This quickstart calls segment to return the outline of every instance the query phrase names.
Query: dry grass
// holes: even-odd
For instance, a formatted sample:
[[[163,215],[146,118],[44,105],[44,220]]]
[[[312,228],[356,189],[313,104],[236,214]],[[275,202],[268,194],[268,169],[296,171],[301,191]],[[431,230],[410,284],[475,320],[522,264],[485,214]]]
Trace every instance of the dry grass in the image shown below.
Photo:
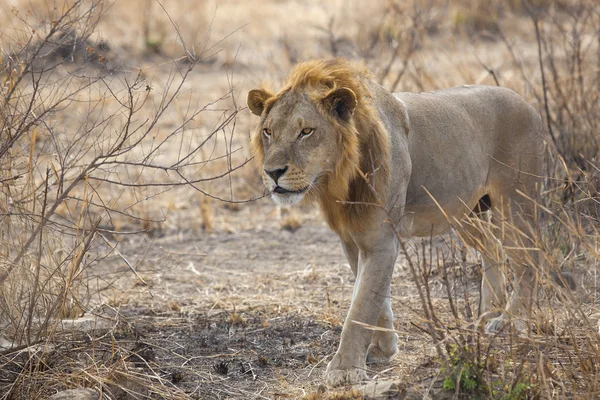
[[[283,229],[287,230],[291,232],[295,232],[301,225],[301,221],[300,221],[298,216],[297,215],[294,211],[290,211],[289,214],[282,219],[281,224],[282,229]]]
[[[321,233],[314,214],[301,209],[278,218],[264,218],[271,208],[263,202],[244,202],[263,195],[260,179],[253,168],[234,169],[248,161],[247,135],[254,121],[241,109],[246,91],[264,80],[278,83],[296,61],[333,54],[364,60],[386,88],[417,92],[466,83],[498,84],[515,89],[541,112],[549,134],[548,176],[539,205],[545,216],[532,232],[550,269],[538,272],[543,282],[530,335],[481,336],[476,328],[476,277],[472,272],[474,256],[463,257],[456,243],[416,245],[403,256],[394,278],[403,291],[393,298],[404,355],[380,375],[404,379],[423,393],[437,393],[454,381],[455,395],[503,398],[593,398],[598,396],[599,320],[597,273],[600,265],[600,173],[599,156],[600,14],[595,1],[388,1],[366,9],[361,1],[337,3],[265,1],[259,7],[248,2],[163,2],[165,10],[154,0],[118,1],[108,7],[101,1],[34,2],[15,2],[16,12],[0,14],[2,93],[0,147],[0,399],[41,398],[67,387],[93,387],[106,398],[256,398],[282,396],[331,399],[361,397],[354,389],[332,393],[319,389],[321,372],[333,350],[351,288],[341,252],[331,254],[338,242]],[[571,293],[556,287],[547,271],[572,271],[580,288]],[[101,315],[108,324],[64,330],[65,320],[83,315]],[[408,282],[408,259],[414,260],[419,284]],[[420,290],[427,300],[423,305],[417,299]],[[208,185],[203,180],[226,175]]]
[[[208,231],[212,231],[214,227],[212,213],[213,215],[212,204],[212,199],[206,196],[201,196],[200,201],[200,206],[201,226],[203,230]]]

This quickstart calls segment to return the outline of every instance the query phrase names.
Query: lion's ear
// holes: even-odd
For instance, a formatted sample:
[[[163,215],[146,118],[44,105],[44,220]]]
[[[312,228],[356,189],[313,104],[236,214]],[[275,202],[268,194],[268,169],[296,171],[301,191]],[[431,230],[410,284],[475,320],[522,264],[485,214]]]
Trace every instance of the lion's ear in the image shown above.
[[[341,120],[348,122],[350,119],[357,105],[357,101],[355,93],[349,88],[342,87],[334,90],[321,100],[325,109],[333,115]]]
[[[273,96],[272,94],[263,89],[254,89],[250,90],[247,96],[247,105],[251,112],[257,116],[261,116],[264,109],[266,100],[267,100]]]

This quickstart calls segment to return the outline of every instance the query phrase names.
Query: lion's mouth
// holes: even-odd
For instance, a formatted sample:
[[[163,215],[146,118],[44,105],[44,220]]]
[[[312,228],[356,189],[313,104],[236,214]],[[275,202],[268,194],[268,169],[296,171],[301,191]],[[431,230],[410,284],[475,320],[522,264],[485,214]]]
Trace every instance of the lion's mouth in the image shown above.
[[[284,188],[280,186],[278,186],[273,189],[273,193],[282,194],[299,194],[305,192],[307,189],[308,191],[309,186],[307,186],[301,189],[297,190],[289,190]]]

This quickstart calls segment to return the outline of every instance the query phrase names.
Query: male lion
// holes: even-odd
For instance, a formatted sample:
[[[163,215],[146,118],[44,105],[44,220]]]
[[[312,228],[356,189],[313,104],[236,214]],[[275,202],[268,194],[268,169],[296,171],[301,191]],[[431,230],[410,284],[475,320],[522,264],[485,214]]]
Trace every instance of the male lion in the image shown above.
[[[464,241],[482,253],[484,275],[480,312],[488,321],[486,329],[492,332],[500,330],[510,318],[528,313],[536,280],[535,271],[526,265],[536,261],[531,235],[535,216],[534,204],[537,182],[540,177],[544,144],[541,120],[535,110],[513,91],[501,87],[465,86],[421,94],[399,93],[392,94],[376,83],[363,65],[339,59],[327,59],[301,63],[292,70],[284,87],[275,95],[264,89],[250,90],[247,100],[248,108],[261,119],[251,140],[252,151],[261,164],[264,182],[274,201],[281,204],[317,201],[328,224],[339,236],[356,279],[350,308],[344,324],[338,350],[326,369],[327,383],[332,386],[364,380],[366,358],[385,359],[397,353],[397,336],[394,332],[368,330],[352,322],[356,321],[393,329],[393,315],[390,303],[390,283],[399,245],[396,232],[403,236],[426,236],[443,233],[453,227]],[[505,306],[502,268],[508,255],[516,278],[510,301]],[[478,223],[464,223],[483,213],[489,217]]]

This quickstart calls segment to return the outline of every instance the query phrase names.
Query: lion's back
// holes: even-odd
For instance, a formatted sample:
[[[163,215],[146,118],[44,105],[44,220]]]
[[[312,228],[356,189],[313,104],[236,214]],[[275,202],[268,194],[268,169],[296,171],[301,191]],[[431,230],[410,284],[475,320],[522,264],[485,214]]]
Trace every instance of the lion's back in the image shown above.
[[[508,88],[480,85],[464,85],[447,89],[416,94],[408,93],[395,93],[394,96],[405,104],[409,118],[409,143],[425,142],[429,144],[440,143],[449,149],[455,146],[468,151],[479,151],[500,157],[508,151],[512,153],[518,150],[518,146],[527,146],[528,152],[541,153],[544,131],[538,112],[519,95]]]

